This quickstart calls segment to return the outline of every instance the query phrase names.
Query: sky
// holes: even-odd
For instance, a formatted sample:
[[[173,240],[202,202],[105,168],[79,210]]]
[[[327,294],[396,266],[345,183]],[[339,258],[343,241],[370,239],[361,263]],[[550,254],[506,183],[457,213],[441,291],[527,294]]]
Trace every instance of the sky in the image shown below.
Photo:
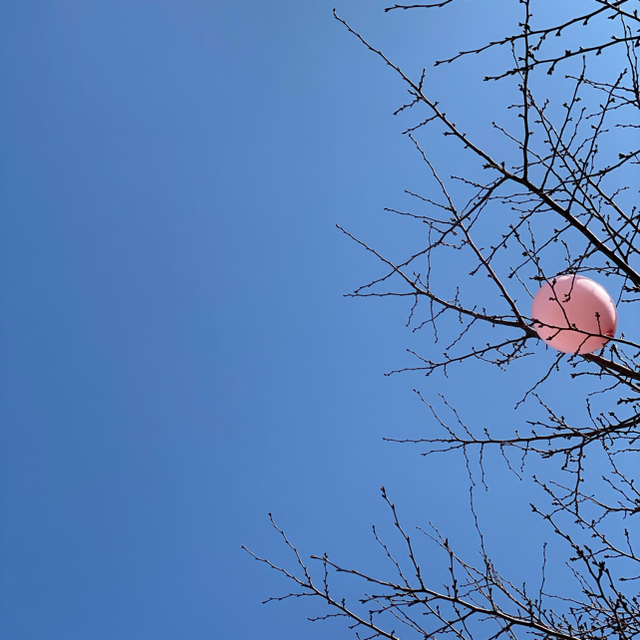
[[[405,98],[400,81],[332,18],[332,8],[413,73],[462,42],[489,38],[518,16],[505,1],[489,16],[467,0],[465,19],[455,23],[452,13],[383,12],[385,2],[274,0],[27,0],[0,3],[0,353],[0,633],[10,640],[230,638],[352,638],[352,633],[336,622],[310,624],[305,618],[323,611],[309,602],[260,603],[287,591],[286,581],[251,559],[241,546],[285,564],[291,560],[267,519],[269,511],[306,556],[327,550],[336,560],[386,569],[369,528],[390,522],[378,493],[383,484],[411,524],[434,522],[471,554],[476,545],[468,509],[468,483],[460,458],[421,458],[419,449],[384,443],[382,438],[419,432],[430,418],[412,390],[444,391],[480,421],[508,424],[513,403],[486,403],[518,387],[523,368],[507,376],[472,364],[454,380],[382,375],[409,362],[405,349],[420,340],[405,327],[408,309],[402,301],[354,300],[343,295],[380,274],[379,265],[336,229],[336,223],[394,254],[421,239],[382,209],[403,204],[403,190],[425,182],[424,169],[402,131],[410,120],[391,116]],[[496,464],[492,491],[479,498],[490,544],[514,571],[536,572],[544,527],[529,515],[530,486],[516,482]],[[469,79],[481,69],[475,61],[453,73],[429,70],[428,87],[486,141],[491,101],[505,97],[496,86],[489,95]],[[432,142],[446,170],[463,169],[465,161],[447,140]]]

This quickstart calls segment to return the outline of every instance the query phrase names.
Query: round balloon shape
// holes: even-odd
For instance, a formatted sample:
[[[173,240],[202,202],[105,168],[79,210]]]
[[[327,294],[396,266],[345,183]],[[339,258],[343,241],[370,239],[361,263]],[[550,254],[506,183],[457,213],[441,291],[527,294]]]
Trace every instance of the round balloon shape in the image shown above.
[[[617,310],[611,297],[601,285],[586,277],[575,275],[564,275],[553,278],[542,286],[535,296],[532,305],[531,316],[534,321],[534,327],[540,338],[547,344],[561,352],[585,354],[600,350],[616,332],[617,324]]]

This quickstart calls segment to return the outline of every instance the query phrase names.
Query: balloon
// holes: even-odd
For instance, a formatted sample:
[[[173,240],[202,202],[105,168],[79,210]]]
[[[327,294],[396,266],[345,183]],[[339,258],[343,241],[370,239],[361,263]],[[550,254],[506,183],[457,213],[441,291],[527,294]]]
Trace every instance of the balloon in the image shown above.
[[[564,275],[553,278],[542,286],[535,296],[532,305],[531,316],[534,321],[534,328],[544,342],[561,352],[585,354],[600,350],[615,333],[617,326],[617,311],[613,300],[601,285],[586,277],[575,275]],[[592,336],[586,334],[597,334]]]

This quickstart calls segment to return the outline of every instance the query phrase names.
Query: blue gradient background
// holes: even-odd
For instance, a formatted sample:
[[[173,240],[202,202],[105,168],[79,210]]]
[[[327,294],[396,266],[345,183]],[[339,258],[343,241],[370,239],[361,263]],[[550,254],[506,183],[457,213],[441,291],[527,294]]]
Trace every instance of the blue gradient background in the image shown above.
[[[270,510],[305,554],[327,550],[338,561],[388,571],[368,531],[372,522],[389,523],[377,489],[384,483],[411,524],[436,523],[465,550],[476,549],[467,506],[467,478],[459,458],[420,458],[418,449],[382,443],[382,436],[418,435],[430,418],[411,391],[417,384],[429,395],[444,390],[478,424],[510,421],[491,397],[521,386],[524,364],[507,375],[473,364],[449,380],[381,374],[411,362],[404,348],[430,342],[404,328],[408,309],[403,301],[354,301],[341,295],[380,274],[379,265],[334,228],[337,222],[396,257],[419,239],[408,223],[382,211],[384,206],[403,206],[402,190],[427,184],[423,167],[401,131],[412,119],[391,117],[404,98],[402,84],[331,17],[331,2],[234,0],[26,0],[0,3],[0,208],[1,382],[0,497],[1,529],[0,626],[5,639],[350,638],[353,634],[337,623],[310,625],[304,616],[321,613],[309,601],[262,606],[260,601],[288,590],[285,581],[249,559],[240,544],[280,562],[289,561],[266,516]],[[467,18],[457,26],[451,13],[382,12],[385,2],[340,0],[337,10],[412,73],[465,40],[485,41],[519,17],[517,3],[498,2],[489,16],[467,1]],[[537,572],[543,526],[528,515],[529,490],[496,467],[493,492],[480,497],[489,543],[514,571]],[[484,108],[492,100],[511,100],[495,85],[481,102],[462,82],[482,68],[473,60],[454,76],[430,71],[428,87],[482,138],[493,115]],[[435,137],[432,147],[447,171],[464,169],[456,145]],[[554,356],[541,350],[542,370]]]

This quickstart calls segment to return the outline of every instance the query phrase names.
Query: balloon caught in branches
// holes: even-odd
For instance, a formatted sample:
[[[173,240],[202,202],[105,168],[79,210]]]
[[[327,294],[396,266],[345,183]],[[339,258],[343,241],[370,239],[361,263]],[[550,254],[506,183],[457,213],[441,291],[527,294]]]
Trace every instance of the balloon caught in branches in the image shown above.
[[[555,349],[564,353],[587,354],[600,350],[615,334],[617,326],[617,310],[611,297],[601,285],[586,277],[565,275],[553,279],[543,285],[534,298],[532,305],[531,315],[534,320],[534,328],[542,340]]]

